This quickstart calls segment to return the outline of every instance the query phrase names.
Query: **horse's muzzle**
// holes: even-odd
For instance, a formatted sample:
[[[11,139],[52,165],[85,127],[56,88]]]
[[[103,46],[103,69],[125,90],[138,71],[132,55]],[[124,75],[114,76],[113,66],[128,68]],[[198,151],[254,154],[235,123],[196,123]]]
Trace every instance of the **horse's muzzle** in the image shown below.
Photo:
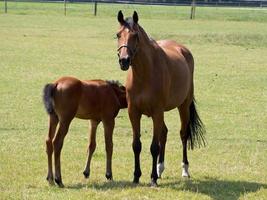
[[[126,58],[119,59],[119,63],[122,70],[125,71],[129,69],[130,63],[130,57],[126,57]]]

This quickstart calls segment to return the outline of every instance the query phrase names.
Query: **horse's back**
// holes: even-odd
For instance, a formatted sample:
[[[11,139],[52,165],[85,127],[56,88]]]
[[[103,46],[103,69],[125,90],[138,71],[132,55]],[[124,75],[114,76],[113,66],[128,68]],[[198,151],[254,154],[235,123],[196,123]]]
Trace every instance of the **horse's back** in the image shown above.
[[[115,117],[119,109],[119,103],[114,91],[113,90],[111,86],[105,81],[101,80],[85,80],[87,81],[82,81],[82,93],[79,105],[76,116],[79,118],[88,119],[92,119],[101,120],[104,118],[111,118]]]
[[[157,41],[158,45],[169,55],[171,54],[175,57],[179,59],[185,59],[186,62],[188,67],[189,67],[191,73],[193,73],[194,69],[194,60],[192,55],[189,49],[183,45],[176,42],[172,40],[159,40],[161,41]]]

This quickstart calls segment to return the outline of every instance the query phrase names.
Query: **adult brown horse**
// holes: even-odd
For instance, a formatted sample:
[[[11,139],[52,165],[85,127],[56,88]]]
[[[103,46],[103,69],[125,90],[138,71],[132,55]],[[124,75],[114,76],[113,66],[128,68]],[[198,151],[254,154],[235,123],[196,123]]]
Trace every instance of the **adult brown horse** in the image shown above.
[[[119,62],[122,70],[128,70],[126,85],[126,96],[128,104],[128,111],[133,131],[133,141],[132,145],[135,157],[134,183],[138,183],[141,175],[140,162],[141,143],[140,138],[140,121],[142,113],[153,118],[153,136],[152,143],[150,148],[153,160],[152,164],[151,185],[156,187],[158,178],[164,170],[164,155],[168,129],[164,122],[164,112],[178,107],[181,121],[181,125],[180,136],[182,141],[183,149],[182,176],[189,177],[188,169],[189,165],[187,157],[187,142],[191,150],[197,144],[205,144],[205,140],[203,135],[204,131],[203,125],[195,108],[193,79],[194,65],[194,60],[192,55],[187,48],[171,40],[155,41],[149,37],[144,30],[138,23],[138,15],[135,11],[132,17],[125,19],[120,10],[117,17],[120,27],[117,33]]]
[[[113,147],[112,136],[115,122],[115,118],[121,108],[126,108],[127,104],[125,91],[125,87],[117,83],[119,82],[98,80],[82,81],[72,77],[62,77],[52,84],[48,84],[44,87],[43,94],[43,99],[45,107],[49,116],[49,129],[48,136],[46,140],[46,148],[48,159],[48,174],[47,179],[51,185],[54,183],[52,167],[52,155],[54,150],[55,181],[60,187],[64,187],[61,176],[60,156],[63,143],[71,122],[74,117],[82,119],[90,119],[91,125],[91,131],[89,135],[88,156],[86,166],[83,173],[86,179],[90,174],[90,165],[91,159],[96,147],[96,132],[98,124],[102,121],[104,126],[104,130],[106,151],[106,179],[112,179],[112,157]],[[55,134],[58,123],[60,124],[56,135]]]

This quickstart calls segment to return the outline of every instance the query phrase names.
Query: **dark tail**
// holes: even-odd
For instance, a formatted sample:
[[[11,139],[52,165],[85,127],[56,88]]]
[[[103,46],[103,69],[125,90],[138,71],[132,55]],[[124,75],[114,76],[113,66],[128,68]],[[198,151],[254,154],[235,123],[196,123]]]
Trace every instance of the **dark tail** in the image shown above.
[[[204,136],[205,130],[204,124],[202,122],[197,112],[195,105],[195,100],[193,97],[193,100],[190,106],[190,120],[188,125],[188,129],[187,129],[189,133],[188,141],[189,149],[193,149],[196,146],[201,147],[199,146],[204,146],[206,145],[206,141]]]
[[[43,102],[46,110],[49,115],[55,114],[54,108],[53,105],[53,100],[55,85],[50,83],[51,84],[46,84],[43,90]]]

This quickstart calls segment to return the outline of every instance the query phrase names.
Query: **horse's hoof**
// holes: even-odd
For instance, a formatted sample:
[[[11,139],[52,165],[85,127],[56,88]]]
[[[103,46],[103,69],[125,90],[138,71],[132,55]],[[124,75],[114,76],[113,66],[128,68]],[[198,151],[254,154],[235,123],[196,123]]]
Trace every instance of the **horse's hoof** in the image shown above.
[[[188,174],[182,174],[182,178],[186,179],[190,179],[190,175]]]
[[[153,187],[157,187],[158,185],[156,180],[152,179],[151,182],[150,186]]]
[[[139,177],[134,177],[133,182],[135,184],[139,184]]]
[[[90,175],[90,172],[88,172],[84,171],[83,174],[86,179],[88,179]]]
[[[64,184],[63,184],[61,179],[56,179],[55,177],[55,181],[60,188],[64,188]]]
[[[51,184],[51,186],[55,185],[53,178],[49,177],[47,177],[46,179],[48,182],[50,186]]]
[[[112,181],[113,180],[112,173],[106,173],[106,175],[105,175],[107,180]]]

